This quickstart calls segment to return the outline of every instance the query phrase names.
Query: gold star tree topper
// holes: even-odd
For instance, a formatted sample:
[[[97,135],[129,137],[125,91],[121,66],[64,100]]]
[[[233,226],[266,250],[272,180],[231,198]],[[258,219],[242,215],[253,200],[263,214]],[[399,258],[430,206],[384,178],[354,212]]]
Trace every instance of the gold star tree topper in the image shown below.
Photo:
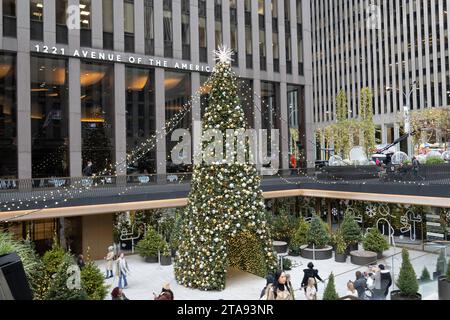
[[[232,60],[233,62],[234,60],[232,57],[234,54],[233,50],[229,48],[225,45],[218,47],[218,50],[215,50],[214,53],[216,56],[215,60],[218,61],[220,61],[222,63],[231,64]]]

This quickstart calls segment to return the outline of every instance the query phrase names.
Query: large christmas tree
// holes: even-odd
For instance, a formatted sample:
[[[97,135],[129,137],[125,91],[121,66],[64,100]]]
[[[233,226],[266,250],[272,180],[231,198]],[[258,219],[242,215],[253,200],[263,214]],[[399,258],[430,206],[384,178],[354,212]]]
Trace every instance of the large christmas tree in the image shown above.
[[[203,162],[194,166],[191,190],[188,200],[188,204],[183,214],[180,243],[175,263],[175,273],[177,281],[184,286],[206,290],[223,290],[225,287],[227,268],[232,267],[263,276],[275,269],[277,264],[269,229],[266,219],[265,205],[260,187],[260,179],[255,165],[249,163],[219,162],[208,164]],[[210,79],[211,89],[208,103],[203,120],[203,131],[214,129],[220,130],[225,138],[227,129],[237,130],[246,127],[244,112],[237,94],[237,79],[231,68],[231,52],[223,48],[218,54],[219,60]],[[205,151],[207,142],[202,146]]]

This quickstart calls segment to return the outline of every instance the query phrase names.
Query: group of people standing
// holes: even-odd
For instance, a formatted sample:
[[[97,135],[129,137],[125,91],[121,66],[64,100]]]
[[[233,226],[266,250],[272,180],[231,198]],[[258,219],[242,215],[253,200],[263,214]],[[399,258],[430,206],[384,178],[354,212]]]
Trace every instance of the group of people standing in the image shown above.
[[[116,255],[114,251],[114,247],[110,246],[108,249],[108,253],[105,258],[107,262],[106,267],[106,279],[114,278],[114,263],[116,266],[116,271],[115,275],[119,278],[118,288],[122,289],[128,287],[127,276],[129,275],[130,271],[128,264],[125,258],[124,253],[120,253],[120,254],[116,260]]]
[[[295,291],[292,284],[290,275],[283,271],[279,271],[274,275],[269,274],[266,278],[267,282],[261,293],[260,298],[262,300],[295,300]],[[323,282],[318,273],[318,269],[314,269],[314,265],[310,262],[307,269],[304,270],[304,276],[302,282],[302,288],[307,300],[317,300],[317,280]]]
[[[359,271],[356,272],[356,279],[353,283],[354,288],[357,292],[358,298],[368,300],[366,299],[377,300],[386,300],[389,293],[389,290],[393,283],[391,273],[383,264],[378,265],[370,267],[368,272],[363,273]]]

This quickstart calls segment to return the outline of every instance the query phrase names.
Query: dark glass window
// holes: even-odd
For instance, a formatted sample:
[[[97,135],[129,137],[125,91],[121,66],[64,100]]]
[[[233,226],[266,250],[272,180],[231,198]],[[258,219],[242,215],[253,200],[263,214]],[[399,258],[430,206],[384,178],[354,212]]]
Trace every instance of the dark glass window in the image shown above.
[[[182,22],[182,59],[185,60],[190,60],[190,45],[191,41],[190,32],[190,10],[189,4],[190,6],[189,0],[182,0],[182,14],[181,18]]]
[[[114,48],[114,15],[113,0],[103,0],[102,15],[103,13],[103,48],[109,50],[113,50]]]
[[[222,0],[215,0],[215,6],[214,10],[215,14],[215,44],[216,48],[222,45],[223,40],[223,36],[222,15]]]
[[[4,53],[0,53],[0,151],[2,155],[0,163],[0,178],[5,179],[16,179],[18,175],[17,140],[17,126],[16,73],[16,56]],[[4,185],[2,184],[0,188],[12,186],[8,184]]]
[[[43,7],[44,7],[43,0],[31,0],[30,3],[30,36],[31,40],[42,41],[43,41],[43,12],[44,14]]]
[[[56,18],[56,42],[59,43],[64,44],[68,44],[68,35],[67,20],[66,22],[67,16],[67,7],[68,3],[67,0],[57,0],[56,2],[55,0]]]
[[[91,27],[92,22],[91,19],[92,15],[91,8],[91,0],[80,0],[80,5],[79,3],[80,9],[80,45],[83,47],[91,47],[92,45],[92,29],[91,31],[92,25]]]
[[[126,67],[126,108],[127,154],[131,154],[133,151],[138,150],[144,144],[151,140],[155,133],[155,94],[154,69],[144,68]],[[140,154],[127,165],[127,174],[132,174],[136,173],[143,174],[152,174],[156,173],[156,150],[154,148],[142,156]]]
[[[154,13],[153,0],[146,0],[144,9],[145,11],[144,15],[145,23],[145,53],[148,55],[154,55]]]
[[[306,156],[305,119],[304,114],[303,92],[302,88],[298,86],[288,85],[287,88],[288,117],[289,129],[289,151],[290,159],[295,157],[295,162],[290,161],[290,167],[293,167],[296,162],[298,169],[307,167]]]
[[[173,58],[173,29],[172,14],[173,16],[172,9],[172,1],[170,0],[164,0],[163,5],[164,13],[163,11],[164,18],[163,16],[164,32],[164,53],[165,57]]]
[[[130,0],[124,0],[124,30],[125,48],[125,52],[134,52],[135,50],[135,28],[134,5],[134,1]]]
[[[114,66],[111,64],[105,64],[82,62],[81,67],[80,81],[81,89],[81,111],[82,133],[82,152],[83,168],[89,160],[93,162],[93,173],[97,174],[106,175],[113,174],[115,169],[113,166],[114,160]]]
[[[271,129],[279,129],[279,122],[278,120],[280,115],[279,108],[279,85],[275,83],[262,81],[261,84],[261,101],[262,129],[266,129],[268,138],[267,142],[268,150],[268,156],[271,151]]]
[[[172,119],[189,103],[191,95],[191,79],[189,73],[165,71],[165,112],[166,122]],[[190,165],[178,165],[173,163],[171,154],[173,149],[178,143],[170,141],[172,137],[170,133],[166,136],[167,166],[167,173],[184,172],[189,172],[192,170]],[[192,118],[190,110],[177,125],[175,129],[186,129],[191,130]],[[188,156],[185,154],[179,156],[182,158]]]
[[[199,20],[199,42],[200,58],[200,62],[207,62],[207,18],[205,17],[200,17]]]
[[[16,38],[17,36],[17,30],[16,7],[16,0],[3,0],[2,4],[3,6],[3,36],[6,37],[11,37]]]
[[[68,68],[66,59],[57,59],[31,56],[31,99],[32,151],[32,178],[62,177],[69,177],[69,126],[68,121],[69,117],[68,98],[69,91],[68,86]]]

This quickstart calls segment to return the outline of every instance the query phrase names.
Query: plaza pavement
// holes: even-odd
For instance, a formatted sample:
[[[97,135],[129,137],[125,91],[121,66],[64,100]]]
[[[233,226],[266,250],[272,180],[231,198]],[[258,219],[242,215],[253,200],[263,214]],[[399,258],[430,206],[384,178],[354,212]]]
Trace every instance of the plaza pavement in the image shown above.
[[[177,284],[173,271],[173,266],[164,266],[144,262],[143,258],[136,255],[127,256],[130,274],[128,278],[128,288],[123,291],[130,300],[153,300],[153,292],[160,293],[163,283],[169,282],[173,291],[176,300],[258,300],[261,291],[265,284],[265,279],[237,270],[229,270],[226,288],[223,292],[208,292],[186,288]],[[366,271],[366,267],[359,267],[350,263],[350,258],[344,263],[336,263],[334,259],[312,262],[319,271],[319,275],[325,280],[332,271],[336,278],[336,288],[340,296],[346,296],[346,285],[349,280],[354,280],[356,270]],[[423,268],[426,265],[431,275],[436,269],[437,255],[419,251],[410,251],[410,259],[419,278]],[[287,272],[291,274],[293,286],[296,290],[296,300],[305,300],[303,291],[299,290],[303,275],[303,270],[310,260],[299,257],[289,257],[293,262],[293,269]],[[394,264],[394,274],[397,279],[401,263],[401,248],[392,248],[385,252],[385,258],[377,262],[387,265],[391,271]],[[421,285],[419,291],[422,295],[424,300],[438,300],[437,282],[433,281],[427,284]],[[110,287],[109,291],[118,284],[118,278],[104,281]],[[318,298],[321,299],[326,284],[318,283]],[[97,261],[101,270],[105,270],[105,261]]]

